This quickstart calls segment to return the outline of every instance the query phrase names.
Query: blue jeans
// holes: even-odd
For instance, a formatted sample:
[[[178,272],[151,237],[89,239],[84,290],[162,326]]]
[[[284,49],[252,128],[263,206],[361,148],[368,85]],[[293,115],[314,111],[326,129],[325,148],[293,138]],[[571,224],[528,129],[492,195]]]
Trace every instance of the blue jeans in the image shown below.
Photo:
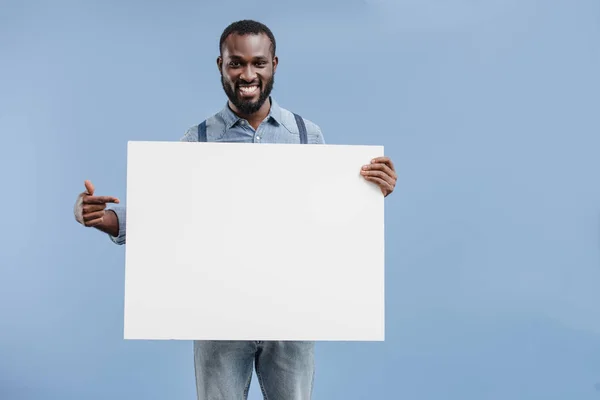
[[[194,360],[198,400],[246,400],[252,376],[253,369],[255,365],[258,380],[265,400],[310,400],[312,393],[314,374],[314,342],[276,341],[194,341]]]

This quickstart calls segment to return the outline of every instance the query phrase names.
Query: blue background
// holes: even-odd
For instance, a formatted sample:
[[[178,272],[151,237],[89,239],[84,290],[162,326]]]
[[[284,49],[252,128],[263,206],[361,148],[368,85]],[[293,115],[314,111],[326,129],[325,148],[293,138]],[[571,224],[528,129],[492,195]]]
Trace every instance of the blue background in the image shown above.
[[[227,24],[241,18],[256,18],[268,24],[277,36],[280,61],[274,94],[281,105],[319,123],[329,144],[382,144],[397,166],[399,180],[395,193],[386,200],[387,262],[386,266],[387,334],[385,343],[318,343],[315,399],[462,399],[550,399],[573,400],[600,399],[600,234],[600,3],[596,0],[490,0],[485,2],[420,0],[258,1],[228,1],[219,5],[193,1],[0,1],[0,154],[2,223],[0,233],[0,399],[194,399],[191,343],[123,341],[124,250],[96,231],[76,224],[71,209],[85,179],[93,180],[98,193],[126,198],[126,143],[130,140],[178,140],[186,130],[226,104],[215,63],[219,36]],[[253,381],[250,399],[259,399],[257,381]]]

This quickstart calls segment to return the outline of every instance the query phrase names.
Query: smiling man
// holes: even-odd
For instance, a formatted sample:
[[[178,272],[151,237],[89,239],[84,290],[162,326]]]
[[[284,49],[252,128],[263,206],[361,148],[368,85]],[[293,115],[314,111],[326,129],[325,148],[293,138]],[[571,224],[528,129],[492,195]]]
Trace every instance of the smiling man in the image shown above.
[[[279,106],[271,96],[278,62],[275,39],[269,28],[258,22],[246,20],[235,22],[226,28],[220,39],[220,55],[217,62],[223,88],[229,100],[221,111],[186,132],[182,141],[192,141],[261,143],[320,144],[325,143],[320,128],[315,124]],[[237,400],[246,399],[254,366],[265,400],[309,400],[312,394],[314,373],[314,342],[277,341],[194,341],[194,359],[198,400]],[[96,196],[91,182],[85,181],[86,191],[80,194],[75,205],[75,217],[83,226],[94,227],[107,234],[116,244],[126,244],[126,211],[124,207],[115,207],[111,210],[106,209],[107,203],[119,203],[118,199],[108,196]],[[391,159],[385,157],[374,159],[361,168],[363,177],[379,186],[385,197],[395,189],[396,175]],[[248,308],[249,313],[260,312]]]

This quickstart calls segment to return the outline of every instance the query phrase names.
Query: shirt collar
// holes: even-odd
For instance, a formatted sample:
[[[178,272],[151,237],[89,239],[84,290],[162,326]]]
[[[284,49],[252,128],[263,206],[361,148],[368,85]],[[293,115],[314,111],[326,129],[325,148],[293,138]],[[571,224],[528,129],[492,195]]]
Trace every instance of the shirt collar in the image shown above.
[[[225,107],[221,111],[220,113],[226,125],[227,130],[232,128],[241,118],[234,113],[229,106],[229,103],[226,103]],[[280,106],[277,103],[272,97],[268,97],[271,105],[269,112],[266,118],[267,121],[272,120],[277,124],[281,124],[282,120],[282,114]]]
[[[282,112],[280,107],[276,101],[272,98],[270,96],[271,106],[269,113],[267,117],[273,120],[278,124],[282,124]]]

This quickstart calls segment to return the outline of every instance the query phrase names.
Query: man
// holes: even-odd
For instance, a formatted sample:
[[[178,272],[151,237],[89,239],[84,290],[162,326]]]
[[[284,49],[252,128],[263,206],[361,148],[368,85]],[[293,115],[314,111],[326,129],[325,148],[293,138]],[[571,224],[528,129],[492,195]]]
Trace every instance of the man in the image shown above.
[[[275,39],[269,28],[258,22],[246,20],[233,23],[223,31],[220,42],[220,56],[216,59],[223,88],[229,100],[224,109],[201,124],[188,129],[181,141],[200,141],[263,143],[297,143],[320,144],[324,143],[320,128],[315,124],[280,107],[270,96],[278,63]],[[311,398],[314,372],[314,342],[222,341],[195,341],[194,346],[194,358],[198,400],[237,400],[247,397],[254,364],[263,394],[268,400],[306,400]],[[125,208],[117,207],[107,211],[107,203],[119,203],[119,199],[108,196],[96,196],[94,187],[90,181],[85,181],[86,191],[79,195],[75,208],[76,219],[85,226],[94,227],[107,234],[116,244],[126,244],[126,217]],[[364,178],[379,186],[385,197],[395,189],[396,175],[392,161],[385,156],[371,161],[360,170]]]

